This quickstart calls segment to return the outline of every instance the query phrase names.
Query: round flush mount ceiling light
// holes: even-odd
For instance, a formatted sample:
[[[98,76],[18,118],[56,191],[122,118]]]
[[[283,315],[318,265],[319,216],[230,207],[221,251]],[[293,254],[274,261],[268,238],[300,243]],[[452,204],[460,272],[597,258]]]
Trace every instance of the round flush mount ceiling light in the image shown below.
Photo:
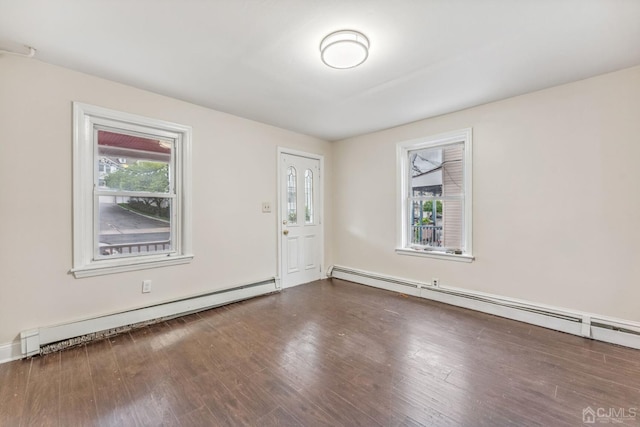
[[[352,30],[340,30],[332,33],[326,36],[320,43],[321,59],[327,66],[338,69],[344,69],[353,68],[363,63],[368,58],[369,42],[366,36],[359,32]]]

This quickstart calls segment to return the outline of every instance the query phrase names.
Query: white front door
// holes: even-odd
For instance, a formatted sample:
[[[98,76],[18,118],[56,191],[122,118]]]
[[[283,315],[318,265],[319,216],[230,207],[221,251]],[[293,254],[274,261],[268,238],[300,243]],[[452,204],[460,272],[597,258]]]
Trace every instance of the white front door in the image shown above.
[[[316,280],[321,277],[321,240],[322,236],[320,196],[320,159],[312,158],[280,152],[280,219],[281,255],[280,264],[282,287],[290,287]]]

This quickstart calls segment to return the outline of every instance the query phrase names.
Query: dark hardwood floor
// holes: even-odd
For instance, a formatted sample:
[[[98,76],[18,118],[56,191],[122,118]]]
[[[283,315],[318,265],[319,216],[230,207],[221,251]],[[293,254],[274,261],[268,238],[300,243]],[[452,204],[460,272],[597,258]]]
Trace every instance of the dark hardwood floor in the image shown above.
[[[640,351],[597,342],[509,320],[333,279],[329,279],[159,324],[66,351],[0,365],[0,426],[143,426],[168,425],[199,426],[253,425],[356,426],[484,426],[544,426],[583,425],[583,409],[590,407],[604,415],[626,417],[625,425],[640,425],[640,414],[633,409],[640,407]]]

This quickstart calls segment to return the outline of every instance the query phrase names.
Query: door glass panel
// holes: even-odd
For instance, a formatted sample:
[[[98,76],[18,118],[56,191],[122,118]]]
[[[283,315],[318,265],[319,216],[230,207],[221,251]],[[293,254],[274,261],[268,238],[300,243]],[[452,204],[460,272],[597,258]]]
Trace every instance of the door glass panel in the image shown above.
[[[293,166],[289,166],[287,170],[287,220],[291,223],[297,223],[297,177],[296,170]]]
[[[308,169],[305,172],[305,224],[312,224],[314,221],[314,216],[313,183],[313,172]]]

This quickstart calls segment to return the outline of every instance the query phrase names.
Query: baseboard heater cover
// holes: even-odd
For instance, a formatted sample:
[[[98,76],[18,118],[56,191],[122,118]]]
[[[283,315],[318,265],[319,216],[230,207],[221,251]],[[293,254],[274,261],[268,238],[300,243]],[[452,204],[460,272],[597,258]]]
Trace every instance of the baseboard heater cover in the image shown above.
[[[280,291],[277,277],[217,291],[108,315],[52,326],[42,327],[21,332],[21,348],[23,357],[54,352],[90,341],[104,338],[155,323],[243,300]]]
[[[541,305],[524,301],[458,288],[443,286],[435,287],[429,284],[341,266],[332,266],[328,272],[328,276],[370,286],[445,303],[535,325],[597,340],[633,348],[640,349],[640,323],[626,320],[615,319],[600,315]]]

